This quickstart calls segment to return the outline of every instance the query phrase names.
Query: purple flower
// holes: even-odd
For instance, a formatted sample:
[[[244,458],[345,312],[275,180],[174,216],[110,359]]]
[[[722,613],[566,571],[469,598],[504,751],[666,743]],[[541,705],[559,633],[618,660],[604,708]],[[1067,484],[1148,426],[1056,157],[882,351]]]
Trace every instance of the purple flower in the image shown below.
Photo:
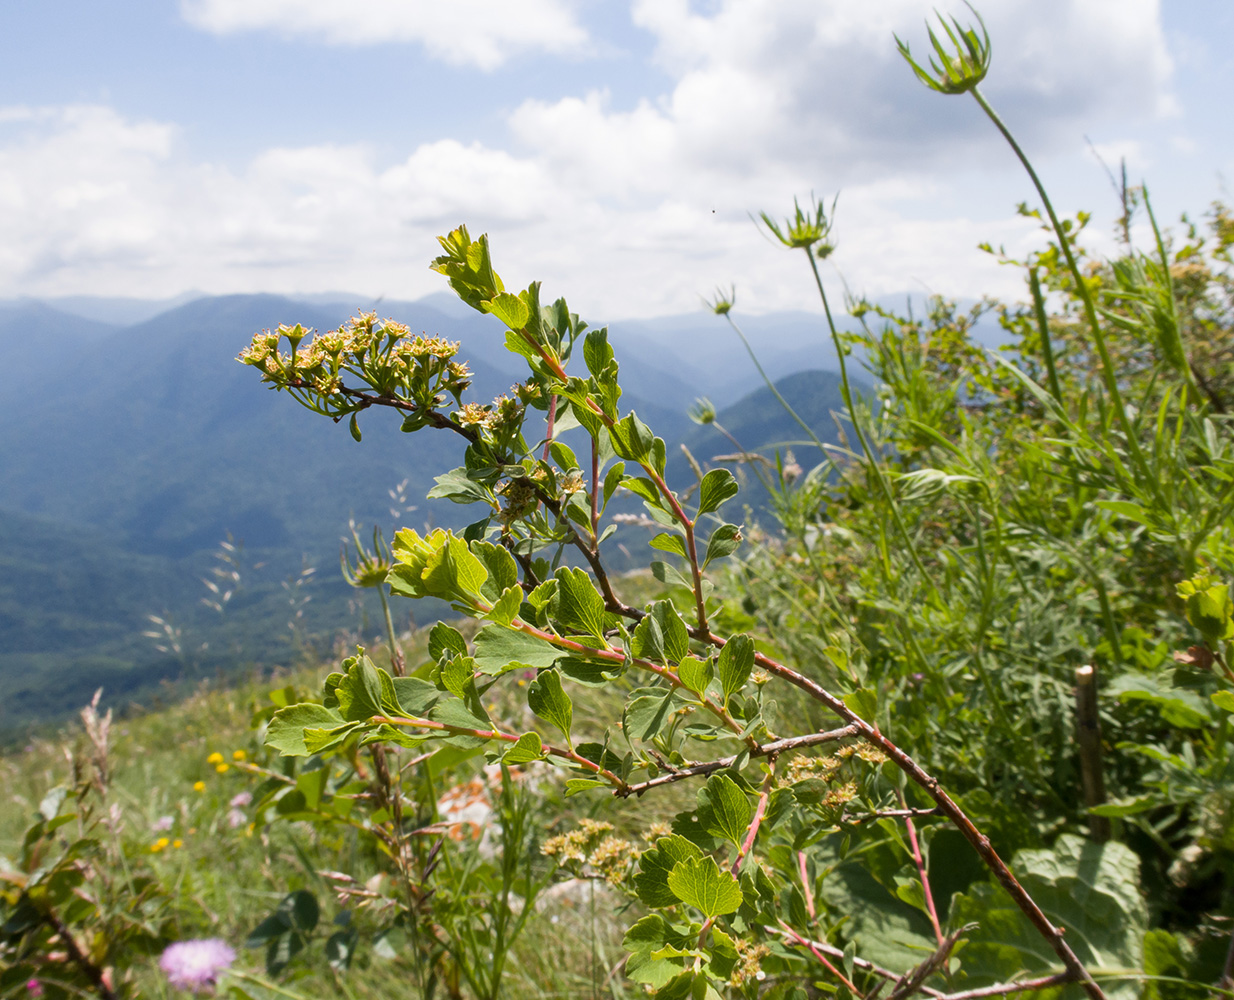
[[[252,794],[248,791],[242,791],[233,797],[229,804],[232,809],[247,807],[252,801]]]
[[[37,979],[29,979],[26,984],[26,990],[29,996],[34,997],[40,997],[44,994],[44,989]]]
[[[235,952],[221,939],[214,938],[178,942],[171,945],[165,950],[159,961],[159,965],[173,987],[190,990],[195,993],[213,985],[220,973],[224,972],[235,959]]]
[[[165,832],[171,830],[174,824],[174,818],[169,815],[161,817],[154,822],[151,827],[152,831],[157,832]]]

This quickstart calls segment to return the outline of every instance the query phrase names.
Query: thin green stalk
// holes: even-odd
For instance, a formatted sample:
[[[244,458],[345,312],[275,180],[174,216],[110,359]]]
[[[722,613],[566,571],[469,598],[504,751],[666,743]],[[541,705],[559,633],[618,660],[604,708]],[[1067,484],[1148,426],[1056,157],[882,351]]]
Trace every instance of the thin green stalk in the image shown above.
[[[795,421],[826,457],[828,453],[824,445],[809,425],[801,418],[784,398],[763,368],[744,333],[732,318],[731,313],[725,313],[725,317],[744,345],[760,376],[779,404]]]
[[[940,600],[941,595],[933,578],[924,565],[917,551],[917,546],[910,534],[881,467],[873,453],[861,428],[854,405],[845,357],[845,350],[836,327],[814,255],[809,247],[804,247],[824,309],[829,329],[837,354],[841,378],[841,390],[853,429],[871,470],[881,489],[888,504],[895,524],[919,573]]]
[[[1033,299],[1035,313],[1048,380],[1050,391],[1060,407],[1065,407],[1056,369],[1051,339],[1046,315],[1044,299],[1041,290],[1036,268],[1030,266],[1029,271],[1030,288]]]
[[[1149,468],[1130,420],[1119,388],[1113,362],[1100,326],[1091,292],[1080,271],[1071,247],[1071,240],[1056,214],[1048,195],[1033,166],[1009,130],[978,88],[973,85],[971,92],[975,100],[1006,140],[1027,172],[1046,210],[1082,302],[1094,345],[1099,354],[1103,381],[1133,460],[1144,484],[1160,499],[1156,480]]]

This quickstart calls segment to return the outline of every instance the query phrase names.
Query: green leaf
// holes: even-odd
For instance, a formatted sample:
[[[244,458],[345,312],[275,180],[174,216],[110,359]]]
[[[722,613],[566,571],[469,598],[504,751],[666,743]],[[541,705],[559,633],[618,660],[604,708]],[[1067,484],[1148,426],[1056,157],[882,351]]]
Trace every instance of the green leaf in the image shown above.
[[[744,897],[737,879],[730,872],[721,872],[716,863],[711,857],[691,858],[678,862],[668,874],[667,887],[677,898],[700,911],[708,918],[736,911],[742,904]]]
[[[611,426],[610,433],[615,453],[622,458],[641,463],[650,461],[654,437],[649,427],[640,420],[635,413],[631,413]]]
[[[936,944],[931,925],[925,915],[901,900],[861,865],[853,862],[842,862],[822,881],[822,894],[831,912],[847,914],[846,936],[857,942],[857,954],[888,969],[901,973],[915,967],[934,951]],[[955,923],[954,910],[950,920]]]
[[[872,689],[862,688],[843,696],[843,700],[846,706],[860,718],[868,722],[874,722],[878,705],[877,695]]]
[[[704,693],[711,679],[711,666],[709,662],[692,656],[687,656],[680,663],[677,673],[685,688],[700,695]]]
[[[663,498],[658,488],[651,479],[643,477],[626,477],[621,480],[621,485],[641,498],[657,507],[663,507]]]
[[[752,672],[755,661],[755,649],[753,640],[747,635],[739,634],[730,638],[721,650],[716,662],[716,670],[722,686],[726,703],[732,696],[743,688]]]
[[[444,699],[435,706],[428,717],[432,720],[458,729],[475,730],[487,733],[493,731],[493,724],[486,714],[482,716],[476,715],[464,701],[456,699]],[[476,745],[485,742],[486,738],[474,737],[477,741]]]
[[[739,547],[742,537],[738,526],[726,523],[721,525],[714,530],[708,540],[703,568],[710,564],[714,559],[722,558],[731,554]]]
[[[535,669],[551,667],[560,658],[565,655],[563,651],[545,641],[517,630],[489,624],[477,633],[474,640],[476,665],[481,673],[494,676],[519,668]]]
[[[402,714],[420,717],[424,717],[441,696],[436,686],[421,678],[415,677],[395,677],[391,682],[395,696]]]
[[[618,462],[611,467],[606,474],[603,483],[603,501],[602,510],[607,504],[618,487],[623,482],[625,466],[623,462]]]
[[[516,562],[510,552],[503,546],[479,540],[470,543],[470,550],[483,565],[489,576],[481,588],[481,594],[491,603],[496,602],[507,589],[518,584],[518,571]]]
[[[699,487],[699,496],[698,517],[717,509],[726,501],[737,494],[739,486],[733,474],[726,469],[718,468],[710,471],[704,475]]]
[[[567,797],[596,788],[605,787],[609,787],[609,782],[598,779],[576,778],[567,779],[565,793]]]
[[[629,739],[650,740],[661,730],[674,705],[674,691],[669,688],[655,693],[632,697],[626,706],[623,715],[623,731]]]
[[[1169,725],[1186,729],[1202,728],[1210,723],[1210,710],[1206,702],[1195,692],[1162,684],[1158,679],[1135,672],[1127,672],[1117,677],[1106,686],[1105,694],[1118,698],[1120,702],[1143,701],[1155,706]]]
[[[351,435],[355,441],[360,442],[362,439],[362,434],[358,426],[357,415],[356,413],[352,413],[349,422],[349,430]]]
[[[498,294],[488,301],[481,303],[481,309],[485,312],[493,315],[506,325],[510,329],[515,331],[522,330],[527,324],[530,315],[530,311],[526,303],[518,296],[505,292]]]
[[[316,704],[305,703],[290,706],[275,713],[268,725],[265,738],[265,745],[274,749],[284,756],[310,756],[312,752],[306,747],[304,732],[306,728],[323,729],[334,729],[344,721],[339,713]]]
[[[501,626],[509,626],[518,615],[522,602],[523,592],[521,586],[516,584],[507,588],[490,611],[483,616]]]
[[[444,622],[438,621],[430,630],[428,642],[428,650],[430,658],[435,661],[440,661],[445,657],[467,656],[467,647],[466,642],[460,632]]]
[[[339,726],[335,726],[328,728],[318,728],[308,727],[303,730],[303,739],[306,755],[312,756],[336,749],[344,744],[353,733],[366,731],[362,722],[349,722]]]
[[[1215,693],[1211,695],[1211,700],[1220,708],[1229,713],[1234,713],[1234,692],[1223,690]]]
[[[457,657],[442,664],[440,671],[441,681],[446,690],[457,697],[466,700],[474,686],[475,661],[469,657]]]
[[[560,630],[569,635],[587,635],[603,642],[604,618],[605,614],[604,599],[595,588],[586,572],[580,568],[561,567],[554,576],[558,584],[556,592],[550,602],[549,613]]]
[[[649,542],[650,546],[659,550],[672,553],[688,559],[688,555],[684,539],[678,534],[670,532],[664,532],[656,535]]]
[[[542,672],[531,684],[528,689],[528,705],[535,714],[549,722],[561,731],[569,744],[571,738],[572,716],[572,702],[562,687],[560,676],[557,670],[551,669]]]
[[[598,377],[606,372],[610,363],[614,360],[614,352],[607,338],[607,328],[599,328],[589,332],[584,341],[584,361],[590,373],[594,376]]]
[[[1100,845],[1066,833],[1056,840],[1053,849],[1023,850],[1016,855],[1010,867],[1053,925],[1066,927],[1068,945],[1092,973],[1140,968],[1140,947],[1149,918],[1140,890],[1139,859],[1133,851],[1116,841]],[[975,884],[953,900],[950,919],[953,926],[976,921],[981,926],[970,933],[963,954],[964,970],[972,987],[1002,982],[1008,974],[1046,974],[1057,969],[1059,961],[1003,889],[992,881]],[[1133,980],[1103,984],[1111,1000],[1136,1000],[1141,986]]]
[[[444,498],[458,504],[468,504],[478,502],[490,502],[492,498],[489,490],[483,485],[470,478],[466,469],[458,468],[435,477],[436,484],[427,494],[427,498],[432,499]]]
[[[739,846],[744,839],[754,811],[746,795],[736,783],[726,775],[716,774],[709,778],[704,789],[699,792],[700,807],[710,806],[710,816],[706,827],[708,832]]]
[[[562,471],[568,471],[582,468],[572,449],[561,441],[555,440],[550,443],[550,452],[553,459]]]
[[[702,859],[703,853],[699,848],[684,837],[674,834],[657,840],[655,847],[643,852],[639,859],[639,871],[634,877],[637,894],[645,905],[655,908],[670,906],[677,902],[677,898],[667,886],[667,876],[677,864],[688,859]]]
[[[349,721],[365,721],[373,716],[382,714],[382,686],[379,672],[367,655],[362,653],[345,661],[342,665],[347,669],[335,690],[339,711],[343,719]]]
[[[545,756],[540,736],[534,732],[529,732],[520,736],[517,742],[501,757],[504,764],[524,764],[543,759]]]
[[[677,664],[686,656],[689,650],[689,637],[685,624],[670,601],[658,601],[651,605],[648,614],[637,624],[631,639],[631,652],[636,656]]]
[[[1096,501],[1095,506],[1109,511],[1114,514],[1132,521],[1152,527],[1153,521],[1150,515],[1138,504],[1127,501],[1115,500],[1117,501]]]

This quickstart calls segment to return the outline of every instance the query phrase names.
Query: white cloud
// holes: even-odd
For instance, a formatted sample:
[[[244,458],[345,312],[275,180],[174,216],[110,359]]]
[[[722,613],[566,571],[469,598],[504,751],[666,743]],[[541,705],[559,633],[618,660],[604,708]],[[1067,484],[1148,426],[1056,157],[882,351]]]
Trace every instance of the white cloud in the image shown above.
[[[432,55],[451,63],[473,65],[491,71],[514,54],[532,51],[564,53],[584,44],[588,38],[566,0],[445,0],[364,0],[360,3],[342,3],[337,0],[181,0],[182,15],[194,26],[218,34],[264,30],[319,39],[327,43],[356,46],[395,42],[421,42]]]
[[[892,30],[922,46],[919,0],[883,0],[871,14],[844,0],[726,0],[701,14],[686,0],[633,0],[633,17],[656,38],[656,57],[673,81],[665,94],[618,108],[605,90],[521,102],[509,116],[509,148],[442,138],[411,149],[395,163],[383,163],[363,144],[266,149],[238,168],[192,161],[177,144],[171,125],[128,121],[107,108],[0,109],[0,205],[9,221],[0,236],[0,295],[108,294],[171,295],[192,287],[216,292],[351,289],[362,294],[411,297],[444,287],[427,269],[437,235],[462,222],[493,237],[499,267],[511,286],[543,278],[548,295],[566,294],[574,308],[593,318],[658,315],[697,307],[699,294],[735,279],[745,306],[763,309],[813,306],[805,266],[758,237],[748,212],[789,210],[793,196],[842,189],[836,262],[853,288],[873,295],[923,287],[956,296],[1020,295],[1019,277],[973,249],[983,239],[1018,253],[1040,238],[1034,225],[1009,211],[1027,188],[971,100],[936,96],[918,85],[893,51]],[[1095,119],[1120,120],[1117,149],[1134,151],[1133,111],[1168,111],[1169,59],[1162,44],[1156,0],[988,0],[983,6],[997,50],[988,90],[1017,129],[1043,148],[1083,153],[1082,131]],[[331,4],[306,0],[194,0],[191,11],[216,31],[268,26],[297,9],[305,30],[327,34]],[[373,33],[419,5],[374,3],[354,16]],[[981,202],[971,189],[1005,179],[1007,194]]]

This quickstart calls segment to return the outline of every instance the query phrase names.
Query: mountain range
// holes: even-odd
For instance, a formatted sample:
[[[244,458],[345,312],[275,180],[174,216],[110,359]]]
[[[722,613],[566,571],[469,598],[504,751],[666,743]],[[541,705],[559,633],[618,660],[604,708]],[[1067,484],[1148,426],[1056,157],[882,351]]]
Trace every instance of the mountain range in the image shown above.
[[[245,294],[154,305],[110,300],[0,302],[0,470],[0,732],[11,736],[33,722],[71,712],[101,684],[111,698],[144,696],[155,682],[289,660],[307,635],[296,631],[296,601],[314,597],[306,617],[321,631],[357,627],[371,637],[376,619],[333,569],[349,520],[390,533],[397,523],[461,525],[470,510],[423,499],[435,476],[460,463],[453,437],[426,431],[408,439],[380,412],[361,415],[364,443],[270,390],[234,358],[254,332],[291,321],[326,330],[371,307],[416,329],[456,339],[475,374],[472,397],[487,401],[524,375],[523,361],[503,350],[500,325],[441,294],[414,302],[365,303],[315,295],[312,300]],[[709,396],[719,404],[719,421],[750,450],[802,436],[758,380],[745,348],[719,317],[703,315],[609,323],[625,389],[621,408],[634,410],[668,442],[672,481],[684,484],[691,478],[678,444],[704,462],[734,449],[715,429],[692,424],[686,412],[698,396]],[[831,413],[840,409],[831,351],[816,316],[780,314],[749,319],[747,332],[768,372],[820,436],[835,438]],[[242,579],[221,613],[201,603],[226,540]],[[166,637],[179,628],[179,650]]]

